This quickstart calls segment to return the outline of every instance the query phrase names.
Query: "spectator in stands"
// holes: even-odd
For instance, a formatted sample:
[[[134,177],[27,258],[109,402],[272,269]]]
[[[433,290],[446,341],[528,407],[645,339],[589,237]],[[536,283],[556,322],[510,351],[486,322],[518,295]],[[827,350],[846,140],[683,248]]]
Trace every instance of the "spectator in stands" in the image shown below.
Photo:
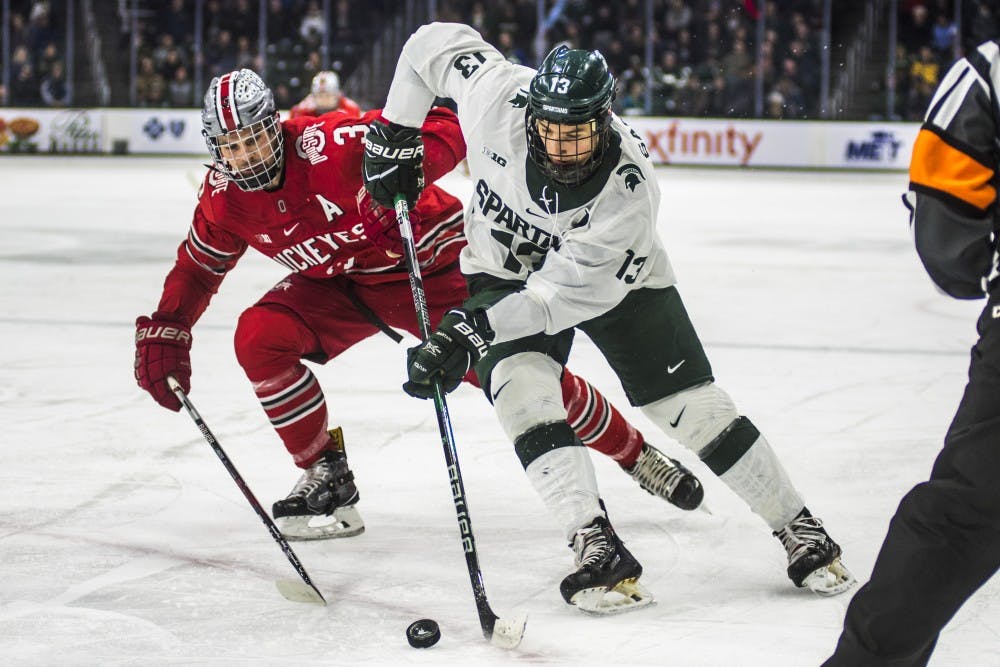
[[[643,115],[645,112],[645,105],[646,89],[645,82],[639,78],[632,78],[626,82],[626,90],[618,102],[618,112],[623,115]]]
[[[738,40],[733,42],[731,49],[721,58],[721,71],[726,78],[733,80],[744,77],[752,62],[750,55],[747,48],[746,42],[742,40]]]
[[[754,117],[756,86],[755,78],[756,65],[750,64],[741,77],[726,77],[726,99],[727,107],[724,115],[728,117],[747,118]]]
[[[272,41],[277,41],[294,35],[298,27],[294,21],[294,13],[287,10],[284,6],[282,0],[269,0],[266,17],[268,36]]]
[[[527,56],[522,49],[515,44],[513,34],[509,31],[505,30],[501,30],[498,34],[495,46],[504,56],[509,61],[515,64],[527,65],[528,61]]]
[[[11,57],[11,68],[12,76],[16,76],[22,66],[26,64],[28,65],[32,65],[32,60],[29,52],[26,46],[22,44],[16,47],[13,51]]]
[[[806,99],[799,82],[798,76],[797,61],[793,58],[787,57],[782,60],[782,68],[773,90],[780,93],[784,101],[784,118],[802,118],[806,116]]]
[[[933,37],[933,30],[927,8],[922,4],[914,4],[911,9],[910,14],[899,25],[900,39],[911,53],[917,53],[921,47],[932,43]]]
[[[168,54],[177,47],[173,36],[169,33],[162,33],[156,43],[156,45],[150,54],[154,61],[155,66],[158,71],[168,77],[173,73],[168,73],[163,71],[163,67],[168,58]]]
[[[1000,24],[997,13],[990,0],[976,0],[965,3],[966,16],[971,20],[966,20],[963,24],[965,28],[963,41],[968,50],[975,49],[978,45],[996,37],[997,33],[1000,32]]]
[[[62,61],[55,61],[52,65],[49,71],[43,78],[40,87],[40,96],[42,101],[46,106],[53,107],[63,107],[69,105],[69,88],[65,76],[64,66]]]
[[[937,86],[939,79],[940,66],[930,46],[926,45],[920,48],[918,57],[911,66],[910,73],[910,88],[908,102],[908,117],[912,120],[919,119],[929,104],[930,99]]]
[[[294,98],[288,84],[284,81],[280,81],[271,89],[275,99],[275,104],[277,108],[283,110],[290,109],[294,104]]]
[[[730,93],[730,88],[725,77],[720,69],[715,71],[708,84],[707,92],[708,100],[705,111],[706,115],[717,118],[726,117],[731,115]]]
[[[26,20],[23,15],[15,10],[11,12],[9,26],[13,49],[26,46],[27,24]]]
[[[162,75],[156,70],[154,60],[150,55],[140,58],[139,71],[136,81],[136,105],[142,107],[161,106],[165,98],[166,83]]]
[[[55,63],[61,60],[59,48],[55,41],[50,41],[44,47],[40,55],[36,60],[36,72],[39,77],[44,77],[48,75]]]
[[[240,34],[237,39],[236,52],[234,58],[236,64],[234,69],[238,69],[247,68],[256,71],[260,70],[256,55],[251,47],[250,38],[244,34]]]
[[[251,4],[250,0],[231,0],[232,7],[227,9],[226,13],[227,19],[227,27],[237,39],[244,36],[248,39],[256,39],[258,35],[259,19],[259,13],[258,0],[254,0]]]
[[[42,53],[47,43],[56,41],[57,36],[52,26],[47,3],[37,3],[33,6],[27,29],[27,45],[30,52],[36,55]]]
[[[197,106],[197,102],[194,98],[194,88],[186,67],[182,65],[176,68],[168,85],[169,90],[168,95],[168,102],[171,107],[186,107]]]
[[[30,63],[26,62],[21,64],[14,77],[11,82],[10,91],[10,99],[13,106],[35,107],[41,105],[41,101],[39,84],[32,66]]]
[[[689,76],[684,86],[677,91],[675,96],[676,104],[676,113],[680,116],[701,116],[704,112],[707,106],[708,101],[706,88],[699,77],[693,75]]]
[[[785,118],[785,100],[781,93],[776,90],[772,90],[768,95],[766,99],[765,117],[769,119],[776,120]]]
[[[310,0],[304,17],[300,25],[299,33],[301,37],[308,44],[314,47],[319,45],[325,33],[326,25],[321,11],[318,4],[315,0]]]
[[[942,60],[952,60],[954,46],[957,30],[955,25],[948,15],[942,13],[937,16],[933,31],[933,39],[932,46]]]
[[[173,81],[175,77],[177,70],[183,67],[186,69],[187,65],[179,47],[173,46],[166,53],[163,62],[158,64],[157,69],[166,80]]]
[[[674,36],[680,31],[689,29],[693,20],[693,16],[691,8],[685,0],[670,0],[664,18],[664,24],[669,35]]]
[[[180,44],[188,40],[193,33],[193,12],[185,7],[185,0],[171,0],[169,4],[162,5],[157,15],[156,25],[162,34],[170,35],[175,44]]]
[[[206,58],[208,69],[208,75],[211,77],[220,76],[226,72],[234,70],[236,65],[235,47],[233,43],[233,36],[230,31],[224,29],[219,32],[216,38],[206,51]]]

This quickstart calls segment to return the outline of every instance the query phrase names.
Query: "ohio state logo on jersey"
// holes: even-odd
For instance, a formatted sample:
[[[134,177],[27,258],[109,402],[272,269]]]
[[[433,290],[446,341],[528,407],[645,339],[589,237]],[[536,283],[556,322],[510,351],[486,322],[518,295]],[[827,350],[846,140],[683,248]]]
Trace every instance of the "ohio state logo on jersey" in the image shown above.
[[[307,127],[303,132],[296,140],[295,145],[297,155],[303,159],[308,159],[310,163],[314,165],[327,160],[328,156],[321,154],[325,147],[326,139],[322,131],[322,123],[317,123]]]
[[[208,185],[212,188],[211,195],[214,196],[220,192],[225,191],[228,186],[229,182],[228,178],[222,173],[214,169],[210,169],[207,176]],[[205,184],[204,180],[198,189],[198,198],[200,199],[204,191]]]

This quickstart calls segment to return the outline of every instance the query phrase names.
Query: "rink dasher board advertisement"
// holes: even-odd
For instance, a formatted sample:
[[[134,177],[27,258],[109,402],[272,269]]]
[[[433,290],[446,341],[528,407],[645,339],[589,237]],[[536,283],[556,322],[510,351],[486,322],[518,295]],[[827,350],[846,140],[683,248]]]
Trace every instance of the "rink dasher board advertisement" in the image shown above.
[[[628,116],[623,118],[645,144],[653,162],[660,165],[906,170],[919,123],[739,120]],[[203,155],[208,152],[201,134],[200,109],[77,109],[55,110],[0,108],[0,153],[118,153]],[[34,130],[25,137],[23,130]]]
[[[106,111],[91,109],[21,109],[0,107],[0,154],[79,153],[106,153]]]
[[[907,170],[913,145],[920,127],[917,123],[797,121],[769,121],[726,119],[701,119],[658,117],[625,117],[624,119],[644,142],[654,164],[756,167],[866,169]]]

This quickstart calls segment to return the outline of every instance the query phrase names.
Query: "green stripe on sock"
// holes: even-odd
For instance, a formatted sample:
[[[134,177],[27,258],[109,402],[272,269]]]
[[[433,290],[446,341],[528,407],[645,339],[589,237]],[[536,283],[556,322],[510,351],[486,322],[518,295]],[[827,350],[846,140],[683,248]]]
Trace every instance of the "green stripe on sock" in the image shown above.
[[[524,468],[544,454],[557,448],[569,446],[582,446],[576,435],[566,422],[557,422],[555,423],[542,425],[529,430],[517,438],[514,444],[516,452]]]
[[[717,476],[721,476],[733,466],[749,449],[760,435],[758,429],[745,416],[740,416],[701,452],[700,458]]]

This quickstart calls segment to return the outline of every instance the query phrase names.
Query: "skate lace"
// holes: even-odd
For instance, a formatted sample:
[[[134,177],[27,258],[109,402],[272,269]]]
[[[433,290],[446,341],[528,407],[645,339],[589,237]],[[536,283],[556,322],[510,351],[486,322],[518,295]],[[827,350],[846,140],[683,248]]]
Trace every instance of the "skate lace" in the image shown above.
[[[334,472],[331,463],[325,458],[321,458],[303,473],[293,489],[290,496],[307,497],[322,486],[329,483],[333,476]]]
[[[793,520],[776,534],[788,554],[790,564],[795,561],[810,550],[817,547],[826,541],[827,537],[821,520],[815,517],[802,517]]]
[[[598,564],[607,558],[610,551],[610,547],[604,531],[601,526],[589,526],[578,530],[574,538],[574,549],[576,556],[576,567],[584,567]]]
[[[630,473],[639,483],[641,487],[657,495],[671,497],[684,477],[684,473],[677,467],[673,465],[667,457],[660,455],[650,448],[644,446],[636,463]]]

